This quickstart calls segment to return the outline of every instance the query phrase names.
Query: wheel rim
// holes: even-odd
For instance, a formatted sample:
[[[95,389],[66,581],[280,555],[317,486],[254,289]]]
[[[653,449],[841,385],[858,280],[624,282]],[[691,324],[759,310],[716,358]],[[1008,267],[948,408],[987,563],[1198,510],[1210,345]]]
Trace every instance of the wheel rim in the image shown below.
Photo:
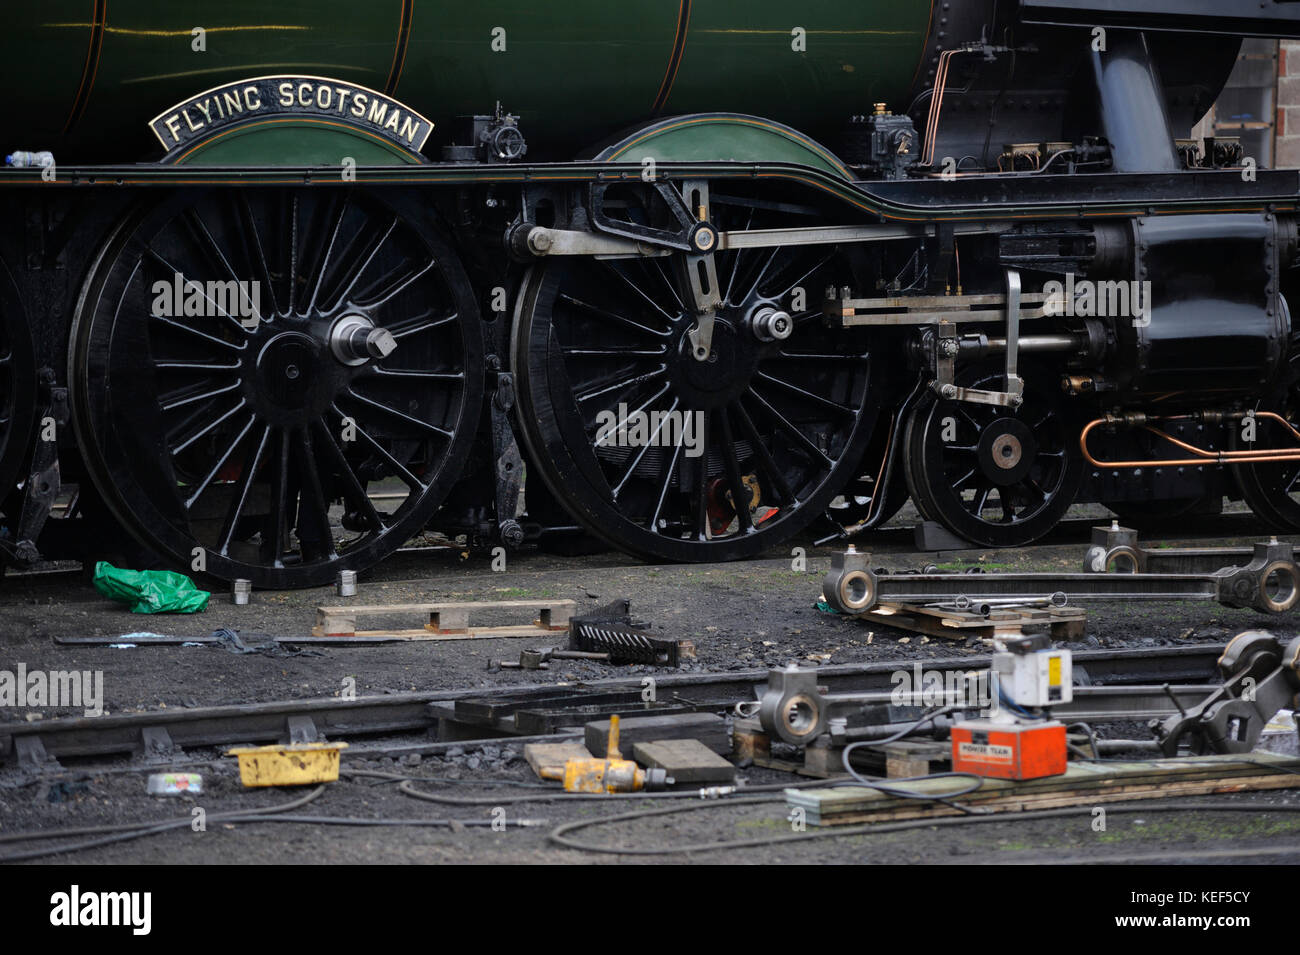
[[[186,567],[226,579],[247,578],[260,587],[314,586],[330,581],[340,570],[368,568],[422,529],[455,480],[470,446],[482,396],[482,348],[476,306],[462,268],[430,219],[393,210],[375,197],[342,189],[178,196],[126,222],[101,256],[78,306],[70,371],[77,431],[93,478],[117,516],[142,542]],[[183,295],[208,315],[157,315],[162,286],[180,273]],[[206,282],[249,282],[238,307],[214,297]],[[194,293],[190,281],[202,283],[207,294]]]
[[[1034,387],[1032,376],[1019,410],[937,399],[917,410],[907,431],[909,488],[923,513],[969,541],[988,546],[1014,546],[1029,543],[1047,533],[1063,516],[1073,502],[1082,477],[1082,465],[1073,443],[1077,432],[1052,394]],[[964,387],[1000,391],[1003,374],[985,369],[963,377]]]
[[[820,290],[845,273],[846,264],[834,250],[806,249],[727,252],[718,256],[718,282],[725,302],[717,314],[710,360],[693,359],[687,335],[695,320],[666,260],[575,261],[538,267],[526,278],[515,326],[514,364],[520,385],[520,419],[525,441],[549,488],[583,524],[616,547],[649,559],[722,560],[750,556],[798,531],[823,510],[858,462],[875,420],[870,355],[859,336],[834,337],[819,322]],[[624,447],[599,428],[600,413],[616,413],[621,404],[628,418],[666,411],[695,418],[695,457],[685,452],[686,441],[671,446],[665,435],[644,434],[647,443]],[[795,324],[791,336],[783,341],[764,341],[753,331],[754,316],[767,308],[788,310]],[[714,225],[754,222],[754,209],[713,197]],[[794,288],[806,289],[813,308],[791,309]]]

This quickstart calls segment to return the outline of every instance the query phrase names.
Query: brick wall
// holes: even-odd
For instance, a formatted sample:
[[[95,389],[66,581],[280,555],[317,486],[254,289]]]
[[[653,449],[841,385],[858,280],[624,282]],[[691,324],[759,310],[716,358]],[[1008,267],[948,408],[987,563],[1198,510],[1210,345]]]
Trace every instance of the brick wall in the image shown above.
[[[1300,41],[1283,41],[1279,52],[1278,67],[1278,87],[1275,136],[1276,167],[1300,168]]]

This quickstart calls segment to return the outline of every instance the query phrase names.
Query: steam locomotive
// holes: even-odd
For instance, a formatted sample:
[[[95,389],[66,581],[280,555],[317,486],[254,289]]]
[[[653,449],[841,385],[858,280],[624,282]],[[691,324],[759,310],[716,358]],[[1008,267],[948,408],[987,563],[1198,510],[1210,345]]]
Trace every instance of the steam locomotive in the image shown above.
[[[1264,169],[1233,140],[1186,138],[1223,89],[1243,37],[1300,37],[1300,4],[1272,0],[869,0],[709,4],[699,0],[435,5],[412,0],[250,2],[49,1],[10,8],[0,61],[0,294],[0,552],[10,565],[63,554],[145,560],[263,587],[313,586],[370,566],[426,531],[509,548],[571,526],[648,560],[697,561],[751,557],[822,519],[853,535],[879,525],[907,501],[969,542],[1010,547],[1038,539],[1077,501],[1099,501],[1123,514],[1176,514],[1236,495],[1275,527],[1300,531],[1299,352],[1289,310],[1297,261],[1297,172]]]

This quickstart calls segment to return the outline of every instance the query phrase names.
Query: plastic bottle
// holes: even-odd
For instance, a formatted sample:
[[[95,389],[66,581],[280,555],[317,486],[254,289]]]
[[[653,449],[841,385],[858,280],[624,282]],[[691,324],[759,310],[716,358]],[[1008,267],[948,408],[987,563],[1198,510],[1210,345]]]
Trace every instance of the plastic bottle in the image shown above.
[[[46,151],[31,152],[25,151],[17,151],[6,156],[5,161],[6,165],[17,168],[30,167],[37,167],[42,168],[54,166],[55,162],[52,152]]]

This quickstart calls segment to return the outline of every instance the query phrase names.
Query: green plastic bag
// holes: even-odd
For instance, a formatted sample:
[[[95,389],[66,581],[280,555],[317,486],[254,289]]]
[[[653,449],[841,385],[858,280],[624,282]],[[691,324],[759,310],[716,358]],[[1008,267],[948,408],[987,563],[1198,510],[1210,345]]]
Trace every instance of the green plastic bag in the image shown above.
[[[96,564],[93,581],[95,588],[103,595],[119,602],[129,604],[132,613],[195,613],[204,611],[211,596],[209,592],[198,589],[190,578],[180,573],[161,571],[140,571],[119,569],[102,560]]]

